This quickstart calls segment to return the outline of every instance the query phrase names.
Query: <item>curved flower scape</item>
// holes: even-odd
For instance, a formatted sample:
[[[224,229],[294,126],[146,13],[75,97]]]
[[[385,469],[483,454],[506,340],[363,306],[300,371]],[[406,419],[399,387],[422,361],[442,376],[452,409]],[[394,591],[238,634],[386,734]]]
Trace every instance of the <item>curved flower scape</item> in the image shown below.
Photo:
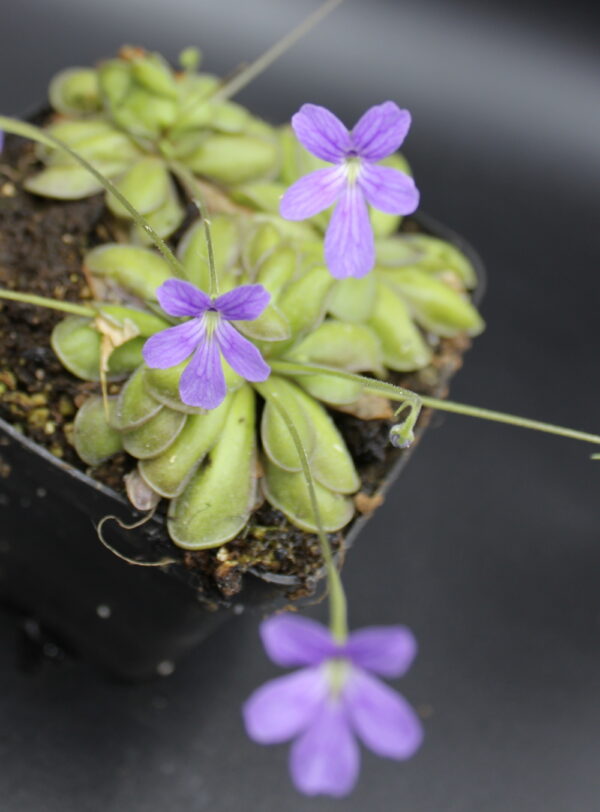
[[[268,682],[254,692],[244,705],[243,714],[248,735],[259,744],[279,743],[294,739],[290,756],[290,770],[295,786],[306,795],[325,794],[338,797],[346,796],[353,788],[359,773],[360,755],[355,736],[377,755],[402,760],[411,757],[420,746],[423,736],[421,723],[408,703],[374,676],[397,677],[406,673],[416,653],[416,642],[411,632],[404,627],[369,627],[352,633],[346,643],[338,644],[325,627],[307,618],[280,614],[265,621],[261,625],[262,640],[269,657],[283,667],[303,666],[300,671]]]
[[[214,299],[188,281],[171,279],[159,287],[156,292],[159,303],[165,312],[174,317],[192,317],[183,323],[156,333],[147,340],[143,349],[144,360],[150,368],[167,369],[180,363],[193,354],[192,359],[181,376],[179,390],[182,401],[189,406],[213,409],[221,404],[228,392],[221,362],[221,353],[235,372],[248,381],[263,382],[269,377],[270,369],[255,346],[238,332],[229,322],[255,320],[269,304],[270,295],[262,285],[242,285]]]
[[[303,220],[313,216],[337,202],[325,236],[325,260],[335,278],[362,277],[371,271],[375,262],[374,237],[366,204],[390,214],[410,214],[416,210],[420,195],[412,178],[399,170],[375,163],[394,153],[402,145],[412,121],[409,113],[390,101],[369,108],[350,132],[333,113],[321,106],[306,104],[292,117],[292,125],[299,141],[307,150],[320,159],[335,164],[332,168],[318,169],[294,183],[281,198],[280,214],[288,220]]]

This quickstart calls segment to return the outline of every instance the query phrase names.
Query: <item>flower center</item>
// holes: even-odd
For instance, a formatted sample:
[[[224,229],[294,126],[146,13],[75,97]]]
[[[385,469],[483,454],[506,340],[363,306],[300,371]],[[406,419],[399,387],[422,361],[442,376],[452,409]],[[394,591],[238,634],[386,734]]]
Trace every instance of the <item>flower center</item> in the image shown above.
[[[221,317],[220,313],[215,309],[210,308],[206,311],[203,316],[206,333],[206,338],[210,339],[217,327],[220,321]]]
[[[353,185],[356,181],[360,173],[362,162],[361,158],[351,153],[349,153],[345,160],[345,164],[348,183]]]

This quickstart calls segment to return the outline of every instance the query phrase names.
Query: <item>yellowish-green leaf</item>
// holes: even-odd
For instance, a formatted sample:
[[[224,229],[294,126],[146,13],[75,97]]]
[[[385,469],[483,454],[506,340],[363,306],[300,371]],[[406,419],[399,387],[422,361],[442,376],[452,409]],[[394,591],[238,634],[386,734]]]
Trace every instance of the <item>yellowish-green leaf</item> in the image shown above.
[[[272,505],[283,512],[293,524],[308,532],[316,532],[317,528],[306,482],[302,473],[288,472],[278,467],[267,458],[265,462],[265,475],[262,484],[265,496]],[[316,496],[323,528],[328,532],[339,530],[350,522],[354,514],[354,508],[352,500],[328,489],[316,482],[315,486]]]
[[[147,215],[162,206],[166,199],[169,192],[170,179],[168,171],[163,161],[157,158],[149,157],[137,161],[119,178],[115,185],[122,194],[137,211],[143,215]],[[128,211],[112,194],[108,194],[106,200],[108,207],[115,216],[127,218],[131,216]]]
[[[370,317],[375,303],[376,289],[374,273],[371,273],[361,278],[349,278],[336,281],[332,288],[328,304],[329,312],[341,321],[363,323]]]
[[[98,246],[87,253],[84,259],[84,265],[93,273],[99,276],[106,276],[112,278],[128,291],[143,299],[150,300],[156,300],[156,289],[173,275],[166,261],[154,251],[137,246],[109,243]]]
[[[186,414],[164,407],[139,427],[123,433],[123,445],[126,451],[138,459],[148,459],[159,455],[174,442],[181,431],[186,421]]]
[[[223,183],[232,184],[240,184],[276,171],[278,156],[275,144],[268,139],[247,135],[238,135],[218,134],[216,135],[207,135],[204,140],[185,160],[186,165],[195,172]]]
[[[368,324],[380,339],[383,352],[384,364],[390,369],[400,371],[411,371],[425,367],[431,359],[431,350],[413,321],[408,307],[396,293],[388,287],[378,282],[375,307]]]
[[[74,67],[61,71],[51,79],[49,90],[49,97],[50,103],[55,110],[65,115],[89,114],[97,110],[100,105],[98,78],[95,70],[87,68]]]
[[[114,428],[121,430],[130,430],[140,426],[152,418],[163,406],[149,393],[145,385],[144,376],[144,369],[141,365],[129,379],[123,387],[117,399],[114,411]]]
[[[380,341],[371,329],[365,325],[347,323],[329,318],[286,353],[286,358],[300,363],[313,363],[331,366],[353,372],[371,371],[377,373],[383,373],[383,359]]]
[[[235,537],[246,524],[256,500],[256,454],[254,393],[248,386],[244,386],[232,396],[229,414],[218,442],[209,453],[208,463],[202,466],[192,478],[180,497],[171,502],[168,525],[170,535],[175,544],[186,549],[202,549],[219,546]]]
[[[153,490],[167,498],[174,498],[182,492],[192,475],[220,437],[231,401],[231,396],[228,396],[221,405],[202,414],[189,415],[181,432],[174,442],[160,455],[140,463],[139,470],[142,477]]]
[[[291,471],[301,471],[301,463],[297,450],[286,424],[275,404],[278,403],[288,414],[297,430],[304,448],[310,459],[315,448],[315,434],[308,415],[302,404],[302,392],[297,386],[283,378],[272,375],[264,382],[255,386],[266,401],[261,422],[261,435],[263,448],[272,461],[279,467]]]
[[[109,458],[122,449],[121,434],[110,426],[106,416],[105,408],[102,398],[98,396],[93,396],[88,399],[78,411],[74,423],[74,429],[73,440],[76,451],[82,460],[89,465],[95,466]],[[114,398],[108,399],[109,415],[114,405]]]
[[[458,292],[428,272],[411,268],[384,271],[379,273],[408,303],[416,319],[421,326],[439,336],[450,337],[462,332],[475,336],[484,330],[484,323],[480,315],[465,295]]]
[[[28,191],[41,196],[64,200],[73,200],[85,198],[101,191],[104,187],[94,176],[81,166],[67,165],[57,165],[48,167],[26,179],[24,186]],[[123,163],[115,161],[111,163],[95,163],[95,167],[106,177],[111,178],[123,172],[126,167]]]

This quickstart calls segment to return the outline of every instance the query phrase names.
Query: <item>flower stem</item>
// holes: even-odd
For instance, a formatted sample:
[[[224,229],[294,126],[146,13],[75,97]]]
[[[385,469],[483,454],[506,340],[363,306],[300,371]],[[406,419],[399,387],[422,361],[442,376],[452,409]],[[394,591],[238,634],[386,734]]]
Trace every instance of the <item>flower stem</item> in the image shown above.
[[[82,305],[66,301],[61,301],[46,297],[44,297],[12,290],[0,289],[0,299],[5,299],[56,310],[87,317],[94,318],[97,314],[96,310]]]
[[[444,411],[511,425],[596,444],[600,444],[600,436],[593,434],[530,419],[510,414],[426,396],[421,396],[422,404],[428,407]]]
[[[302,22],[283,37],[253,62],[224,84],[212,97],[217,100],[226,100],[236,94],[251,82],[274,62],[340,4],[343,0],[327,0]]]
[[[394,401],[408,402],[418,408],[421,403],[421,396],[410,390],[382,381],[324,365],[281,360],[273,360],[268,362],[273,370],[289,375],[318,374],[324,374],[358,383],[367,391],[383,395]]]
[[[273,371],[288,375],[317,374],[325,374],[360,383],[366,391],[376,392],[396,401],[405,401],[416,407],[422,405],[439,410],[507,424],[596,444],[600,444],[600,435],[580,431],[569,428],[537,421],[506,413],[495,411],[418,394],[386,382],[380,381],[334,368],[316,364],[306,364],[284,361],[271,361],[270,365]]]
[[[34,125],[4,116],[0,116],[0,130],[22,136],[47,146],[60,149],[75,160],[99,181],[106,191],[113,195],[124,207],[138,226],[147,233],[167,262],[176,276],[181,277],[185,276],[182,265],[165,242],[146,221],[114,184],[81,155],[61,140]]]
[[[254,386],[264,399],[276,408],[286,425],[297,451],[306,483],[313,512],[322,554],[326,567],[329,589],[330,619],[330,626],[332,634],[339,643],[343,643],[347,638],[348,634],[347,617],[347,601],[339,572],[334,561],[330,545],[323,527],[312,474],[308,457],[300,436],[289,414],[276,395],[256,382]]]
[[[212,239],[210,229],[210,223],[206,215],[206,211],[202,199],[202,194],[200,186],[193,174],[184,166],[178,162],[173,161],[169,163],[171,169],[185,187],[198,211],[203,225],[207,247],[210,287],[209,293],[212,298],[216,297],[219,291],[218,282],[218,278],[215,265]]]

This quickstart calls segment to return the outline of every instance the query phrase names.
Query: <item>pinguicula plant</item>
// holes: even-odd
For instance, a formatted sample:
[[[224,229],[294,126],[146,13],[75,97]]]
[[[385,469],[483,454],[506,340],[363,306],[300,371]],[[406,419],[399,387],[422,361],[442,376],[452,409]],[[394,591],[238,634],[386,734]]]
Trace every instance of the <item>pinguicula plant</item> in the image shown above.
[[[397,385],[400,374],[428,369],[443,340],[478,335],[484,325],[468,293],[478,283],[472,265],[456,247],[421,230],[399,230],[402,217],[413,213],[420,197],[405,159],[396,152],[408,131],[411,116],[390,100],[369,108],[350,131],[330,110],[307,103],[292,117],[292,127],[273,128],[229,100],[241,81],[224,82],[197,71],[198,52],[186,51],[176,72],[158,55],[128,47],[95,69],[79,68],[62,72],[50,85],[51,112],[43,129],[0,116],[0,128],[36,141],[41,165],[25,181],[25,188],[38,195],[74,200],[104,190],[113,236],[86,250],[82,266],[90,297],[80,302],[47,299],[17,290],[0,289],[0,297],[66,312],[53,331],[50,344],[67,371],[96,389],[77,410],[72,441],[83,463],[91,468],[124,451],[132,464],[123,484],[136,509],[163,509],[174,548],[195,551],[214,547],[226,556],[227,541],[240,539],[260,500],[267,500],[292,525],[317,537],[329,587],[330,630],[299,617],[281,616],[265,621],[260,629],[267,652],[277,665],[302,669],[259,688],[243,706],[248,735],[263,744],[293,740],[290,764],[294,783],[303,793],[343,796],[353,788],[359,769],[358,739],[379,755],[405,760],[421,745],[423,727],[408,703],[377,678],[402,676],[417,651],[413,635],[403,627],[379,627],[348,633],[346,599],[328,535],[351,524],[362,479],[334,415],[340,410],[360,420],[385,419],[393,446],[409,446],[422,405],[600,443],[595,435],[429,397]],[[118,228],[125,218],[133,228]]]

